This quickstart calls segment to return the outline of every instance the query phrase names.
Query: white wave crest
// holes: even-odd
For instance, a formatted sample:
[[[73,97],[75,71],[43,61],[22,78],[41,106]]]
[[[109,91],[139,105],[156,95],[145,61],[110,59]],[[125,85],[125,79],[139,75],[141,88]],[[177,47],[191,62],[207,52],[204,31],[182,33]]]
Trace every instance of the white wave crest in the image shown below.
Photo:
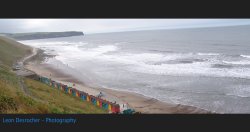
[[[215,56],[220,54],[217,53],[197,53],[197,55],[206,56]]]
[[[250,58],[250,55],[239,55],[242,57],[246,58]]]
[[[250,61],[248,60],[242,60],[238,61],[221,61],[224,63],[229,64],[242,65],[250,65]]]

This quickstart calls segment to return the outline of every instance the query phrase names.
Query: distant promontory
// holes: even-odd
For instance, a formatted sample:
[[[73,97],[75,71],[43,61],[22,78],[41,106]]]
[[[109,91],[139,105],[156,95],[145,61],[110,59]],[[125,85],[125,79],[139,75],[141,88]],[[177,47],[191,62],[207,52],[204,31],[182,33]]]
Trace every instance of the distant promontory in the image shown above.
[[[6,36],[12,38],[16,40],[25,40],[42,39],[52,38],[65,37],[78,36],[82,36],[84,35],[83,32],[75,31],[67,31],[65,32],[41,32],[25,33],[0,33],[0,35]]]

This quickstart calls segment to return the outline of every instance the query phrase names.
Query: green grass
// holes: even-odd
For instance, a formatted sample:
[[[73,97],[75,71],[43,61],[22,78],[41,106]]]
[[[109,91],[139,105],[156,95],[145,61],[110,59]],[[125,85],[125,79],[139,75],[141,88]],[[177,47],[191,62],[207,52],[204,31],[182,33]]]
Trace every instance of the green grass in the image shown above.
[[[0,36],[0,63],[10,66],[18,60],[25,56],[26,55],[32,52],[32,49],[29,47],[15,41],[11,39],[6,37]]]
[[[19,113],[21,112],[20,106],[22,106],[24,102],[20,102],[20,97],[24,96],[23,95],[21,89],[19,88],[18,79],[15,74],[10,71],[9,69],[2,65],[0,65],[0,113]]]
[[[32,94],[40,100],[41,100],[47,103],[48,109],[51,113],[106,113],[108,112],[95,106],[90,103],[85,101],[81,101],[80,98],[76,97],[74,97],[71,95],[67,94],[62,91],[55,88],[53,88],[37,81],[36,81],[29,79],[25,79],[25,82]]]
[[[0,65],[0,113],[10,113],[33,114],[43,114],[50,113],[65,114],[69,113],[74,114],[80,114],[84,113],[87,114],[91,113],[95,114],[102,113],[107,113],[107,111],[95,106],[88,102],[82,101],[78,98],[71,95],[66,94],[59,90],[46,85],[38,81],[32,80],[33,79],[24,78],[25,85],[26,85],[32,97],[25,95],[23,91],[21,90],[20,85],[18,81],[18,77],[13,73],[11,72],[9,68],[3,65]]]
[[[0,37],[0,114],[4,113],[5,114],[40,114],[53,113],[62,114],[71,113],[75,114],[82,113],[88,114],[91,113],[95,114],[100,113],[108,113],[107,111],[95,106],[88,102],[82,102],[79,98],[66,94],[61,91],[48,86],[38,81],[32,80],[27,78],[23,78],[24,80],[24,84],[26,85],[29,92],[29,96],[24,93],[21,88],[19,79],[16,74],[11,71],[11,67],[12,63],[21,58],[26,54],[30,52],[30,48],[26,46],[20,44],[8,38]]]

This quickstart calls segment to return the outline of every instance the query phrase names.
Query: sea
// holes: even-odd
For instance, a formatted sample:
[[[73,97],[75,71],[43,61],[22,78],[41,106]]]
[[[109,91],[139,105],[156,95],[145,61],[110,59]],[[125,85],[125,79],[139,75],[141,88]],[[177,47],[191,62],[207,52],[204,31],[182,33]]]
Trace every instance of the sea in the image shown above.
[[[45,50],[45,53],[56,56],[52,58],[47,58],[44,62],[55,66],[62,71],[75,77],[82,81],[88,86],[113,89],[117,90],[133,92],[157,99],[164,102],[193,106],[215,112],[220,113],[250,113],[250,25],[245,25],[241,26],[215,27],[180,29],[166,29],[156,30],[134,31],[106,33],[90,34],[86,34],[83,36],[43,39],[20,41],[21,43]]]

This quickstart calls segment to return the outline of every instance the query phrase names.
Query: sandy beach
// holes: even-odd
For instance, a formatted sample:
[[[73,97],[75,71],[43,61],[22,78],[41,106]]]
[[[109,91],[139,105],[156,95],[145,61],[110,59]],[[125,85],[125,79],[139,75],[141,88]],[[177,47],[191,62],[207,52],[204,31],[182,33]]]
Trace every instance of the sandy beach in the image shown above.
[[[65,73],[61,70],[57,68],[52,65],[46,63],[42,63],[42,59],[41,58],[45,55],[41,53],[36,49],[37,50],[33,50],[33,57],[32,57],[25,63],[25,68],[34,72],[40,75],[48,77],[55,81],[63,83],[72,86],[73,82],[76,85],[72,87],[79,89],[78,90],[84,91],[92,95],[97,95],[101,92],[105,95],[101,98],[104,98],[113,102],[119,103],[122,109],[123,109],[123,103],[124,105],[124,109],[126,108],[126,104],[129,108],[132,108],[139,112],[143,113],[144,114],[179,114],[177,113],[186,114],[202,114],[213,113],[206,110],[201,109],[196,107],[183,105],[179,104],[172,104],[164,102],[135,93],[130,92],[120,91],[102,88],[95,88],[86,86],[85,84],[78,79],[70,75]]]

